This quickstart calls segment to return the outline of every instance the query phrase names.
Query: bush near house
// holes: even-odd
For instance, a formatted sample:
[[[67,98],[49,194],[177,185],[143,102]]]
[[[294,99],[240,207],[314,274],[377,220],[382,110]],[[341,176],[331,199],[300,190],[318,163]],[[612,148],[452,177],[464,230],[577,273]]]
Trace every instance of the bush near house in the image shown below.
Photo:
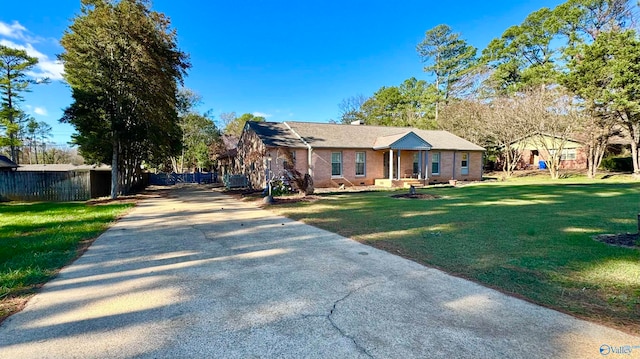
[[[601,163],[601,168],[605,170],[616,172],[633,172],[633,164],[631,156],[609,156],[611,157],[604,158]]]

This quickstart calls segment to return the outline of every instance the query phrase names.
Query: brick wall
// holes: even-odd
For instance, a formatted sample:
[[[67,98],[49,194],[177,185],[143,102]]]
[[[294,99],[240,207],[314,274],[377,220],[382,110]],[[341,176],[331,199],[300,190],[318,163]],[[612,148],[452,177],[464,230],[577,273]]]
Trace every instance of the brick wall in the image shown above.
[[[446,182],[453,178],[454,178],[460,181],[477,181],[482,179],[483,153],[479,151],[473,151],[469,152],[463,151],[434,151],[429,151],[429,164],[428,169],[430,182]],[[432,164],[433,153],[440,153],[440,171],[438,175],[434,175],[431,170],[432,169],[431,162]],[[462,168],[462,153],[469,153],[468,166],[468,174],[464,176],[461,172]],[[454,153],[455,155],[455,164],[454,161]]]
[[[530,150],[523,150],[522,157],[518,164],[517,169],[533,169],[538,168],[540,160],[543,160],[550,157],[546,150],[539,150],[538,155],[534,155],[534,152]],[[585,152],[585,148],[581,147],[576,149],[576,160],[566,160],[560,161],[560,169],[587,169],[587,156]]]
[[[337,187],[343,184],[347,186],[373,185],[376,178],[383,178],[383,154],[379,151],[354,149],[313,149],[312,164],[314,183],[315,187]],[[342,153],[342,176],[338,177],[331,176],[331,155],[334,151]],[[365,176],[355,176],[356,167],[355,160],[356,156],[356,152],[365,152]]]
[[[265,169],[266,161],[265,157],[267,150],[260,138],[252,130],[244,131],[238,143],[237,154],[234,166],[233,174],[240,174],[245,175],[248,177],[250,185],[254,188],[264,188],[265,184]]]
[[[373,185],[376,179],[389,178],[384,172],[384,161],[389,152],[366,150],[366,176],[355,176],[355,153],[359,150],[335,149],[315,149],[312,160],[315,187],[336,187],[342,184],[346,186]],[[464,152],[469,154],[468,175],[461,174],[462,152],[456,152],[455,171],[455,179],[463,181],[476,181],[482,179],[482,152],[476,151],[474,152]],[[441,154],[440,165],[440,174],[436,176],[431,173],[431,163],[433,150],[428,155],[427,169],[430,182],[447,182],[453,177],[454,151],[436,151]],[[400,178],[410,177],[413,173],[413,158],[415,151],[401,151],[400,166]],[[343,172],[341,177],[331,177],[331,152],[342,152]],[[394,170],[397,165],[397,157],[394,151]]]

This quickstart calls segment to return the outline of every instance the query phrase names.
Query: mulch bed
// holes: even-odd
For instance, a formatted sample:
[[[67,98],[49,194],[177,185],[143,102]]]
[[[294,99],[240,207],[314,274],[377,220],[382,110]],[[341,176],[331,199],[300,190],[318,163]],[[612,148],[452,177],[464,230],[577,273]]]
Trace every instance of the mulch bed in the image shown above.
[[[595,236],[594,239],[604,243],[617,246],[621,246],[631,248],[639,248],[640,244],[640,233],[620,233],[618,234],[604,234]]]
[[[419,193],[415,194],[403,193],[405,194],[398,194],[390,196],[393,198],[412,199],[421,199],[426,200],[437,199],[441,198],[441,196],[430,194]]]

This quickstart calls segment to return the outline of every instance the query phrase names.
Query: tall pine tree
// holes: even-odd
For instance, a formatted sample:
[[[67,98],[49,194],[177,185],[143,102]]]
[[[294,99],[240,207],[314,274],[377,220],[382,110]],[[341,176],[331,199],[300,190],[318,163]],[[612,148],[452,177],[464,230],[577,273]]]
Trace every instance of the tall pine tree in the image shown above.
[[[18,106],[18,102],[23,101],[22,93],[28,91],[31,84],[35,83],[35,81],[27,78],[26,72],[33,68],[38,62],[37,58],[29,56],[24,50],[16,49],[0,45],[0,94],[1,98],[0,109],[0,124],[4,130],[4,135],[0,136],[0,146],[8,146],[10,150],[10,156],[12,160],[17,163],[19,162],[18,150],[21,144],[19,135],[23,128],[26,117],[21,111]]]

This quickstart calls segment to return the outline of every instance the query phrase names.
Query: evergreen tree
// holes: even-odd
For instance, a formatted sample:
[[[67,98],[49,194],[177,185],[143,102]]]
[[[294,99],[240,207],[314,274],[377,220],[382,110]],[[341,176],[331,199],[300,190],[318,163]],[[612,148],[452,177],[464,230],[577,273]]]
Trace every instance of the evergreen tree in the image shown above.
[[[145,160],[154,162],[180,151],[181,132],[178,122],[178,86],[189,66],[187,55],[177,49],[176,32],[170,28],[170,21],[164,15],[151,10],[146,0],[81,0],[81,11],[63,37],[61,41],[65,51],[60,57],[65,65],[65,78],[72,88],[73,104],[66,109],[62,120],[73,125],[77,129],[72,139],[80,148],[82,154],[88,161],[112,163],[112,182],[111,197],[128,192],[140,179],[140,164]]]
[[[0,147],[5,146],[9,146],[10,156],[13,162],[19,163],[19,158],[18,154],[21,143],[20,135],[26,121],[26,117],[19,108],[18,103],[24,99],[21,94],[29,90],[29,86],[36,81],[28,79],[26,73],[30,70],[38,63],[38,59],[34,57],[29,57],[25,50],[15,49],[0,45],[0,124],[5,133],[0,136]]]

